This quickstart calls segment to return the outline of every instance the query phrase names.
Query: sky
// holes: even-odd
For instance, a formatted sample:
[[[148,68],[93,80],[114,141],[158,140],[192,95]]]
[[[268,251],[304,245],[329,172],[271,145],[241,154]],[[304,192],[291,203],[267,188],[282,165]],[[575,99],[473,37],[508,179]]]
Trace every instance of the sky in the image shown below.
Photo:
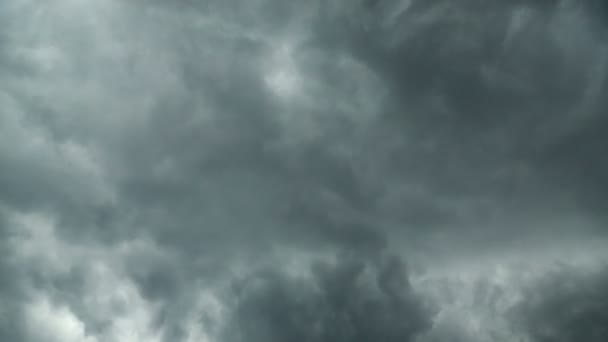
[[[599,0],[248,0],[0,0],[0,341],[39,342],[608,342],[608,160],[608,5]]]

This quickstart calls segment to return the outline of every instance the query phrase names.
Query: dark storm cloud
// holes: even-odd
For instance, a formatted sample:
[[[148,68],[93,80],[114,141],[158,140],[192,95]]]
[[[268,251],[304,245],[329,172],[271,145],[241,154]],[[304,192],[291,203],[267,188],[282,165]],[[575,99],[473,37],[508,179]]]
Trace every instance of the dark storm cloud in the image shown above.
[[[417,335],[429,328],[431,314],[411,288],[404,266],[399,258],[389,258],[376,264],[367,260],[340,256],[335,264],[317,263],[312,267],[311,276],[291,276],[272,269],[259,271],[234,284],[234,292],[228,296],[235,302],[234,312],[229,320],[222,341],[372,341],[413,341]]]
[[[594,164],[590,169],[602,169],[599,155],[593,151],[607,143],[599,139],[588,141],[589,133],[577,133],[601,125],[605,103],[600,95],[606,86],[605,66],[606,62],[605,43],[588,24],[587,14],[581,6],[552,3],[544,7],[536,3],[515,3],[472,1],[415,1],[393,26],[384,27],[381,15],[367,32],[357,30],[351,38],[353,52],[381,74],[395,91],[396,107],[390,109],[391,115],[413,130],[400,133],[413,135],[414,149],[398,148],[391,169],[416,179],[445,196],[454,193],[493,197],[508,207],[513,198],[543,202],[544,196],[553,192],[554,182],[567,183],[571,188],[584,185],[586,178],[576,171],[569,173],[567,169],[572,168],[581,172],[581,159],[555,161],[550,155],[565,148],[560,144],[581,134],[587,141],[572,144],[580,149],[579,153],[564,153],[572,158],[580,158]],[[418,165],[412,165],[412,159],[419,161]]]
[[[605,9],[601,2],[545,1],[277,1],[125,1],[11,0],[0,3],[0,206],[7,216],[0,268],[1,328],[6,335],[40,323],[45,327],[12,340],[39,341],[46,335],[59,341],[130,341],[126,331],[137,340],[191,341],[205,335],[199,316],[210,314],[198,305],[203,293],[233,284],[233,266],[256,270],[271,256],[287,260],[294,255],[331,253],[344,249],[355,255],[308,271],[303,280],[275,266],[251,276],[217,305],[235,315],[218,318],[256,338],[275,340],[412,340],[418,335],[440,341],[456,336],[472,338],[460,321],[444,310],[433,333],[430,318],[397,262],[374,260],[388,247],[408,257],[415,266],[432,267],[437,260],[483,259],[487,253],[511,256],[603,237],[589,229],[604,218],[606,198],[605,120],[608,64]],[[241,338],[227,332],[220,337],[237,341]]]
[[[512,311],[514,322],[528,333],[532,340],[540,342],[605,341],[608,337],[608,273],[605,266],[598,270],[586,271],[564,265],[557,270],[550,272],[525,292],[523,302]]]
[[[602,51],[596,32],[586,26],[586,12],[553,2],[531,3],[416,1],[407,6],[395,1],[278,6],[274,1],[263,1],[250,6],[234,6],[226,2],[114,5],[125,12],[115,20],[109,7],[106,21],[88,28],[92,32],[107,30],[110,38],[96,42],[101,46],[112,43],[120,53],[112,59],[98,48],[74,61],[84,69],[76,73],[67,90],[92,77],[99,83],[100,100],[88,93],[80,94],[91,115],[65,114],[80,104],[58,98],[52,110],[39,105],[23,105],[54,136],[88,142],[89,152],[97,153],[117,196],[115,205],[104,203],[85,208],[80,221],[106,220],[122,214],[116,208],[125,206],[137,212],[153,213],[153,221],[163,222],[179,215],[185,220],[173,224],[184,228],[166,230],[179,241],[192,241],[202,222],[201,206],[226,198],[238,211],[270,220],[263,226],[281,226],[285,201],[300,205],[293,197],[303,197],[312,202],[325,203],[328,197],[340,205],[332,214],[346,216],[374,228],[398,225],[411,228],[493,223],[514,215],[527,216],[558,209],[577,211],[576,203],[603,196],[589,184],[601,181],[602,159],[580,153],[567,153],[568,159],[560,158],[563,142],[576,137],[567,127],[581,125],[580,131],[596,127],[597,115],[579,115],[589,122],[579,123],[577,109],[584,92],[590,94],[583,110],[596,113],[603,76],[588,74],[601,67]],[[286,110],[263,82],[266,71],[261,66],[272,54],[274,40],[279,38],[278,26],[301,39],[292,56],[304,76],[315,80],[313,102],[296,102]],[[358,108],[341,109],[339,99],[352,97],[348,86],[358,75],[342,68],[339,59],[347,58],[372,71],[390,94],[365,125],[356,121]],[[288,110],[301,117],[316,113],[323,121],[312,118],[316,139],[285,146],[293,132],[280,123]],[[605,146],[599,134],[584,134],[584,140],[566,145],[587,151]],[[140,118],[121,125],[95,117],[112,117],[138,112]],[[379,100],[365,84],[379,82],[363,76],[359,86],[365,101]],[[112,37],[131,28],[131,35],[142,41],[139,48],[130,47],[131,38]],[[75,43],[89,45],[86,34],[70,31]],[[65,202],[78,201],[82,194],[67,194]],[[248,193],[264,193],[258,201],[246,198]],[[591,178],[582,175],[585,163],[594,173]],[[70,188],[49,189],[49,198]],[[113,83],[129,92],[112,92]],[[151,101],[151,105],[139,108],[138,101]],[[570,27],[572,38],[561,34]],[[139,6],[149,11],[135,13]],[[159,55],[150,61],[148,53]],[[224,226],[241,225],[227,221]],[[117,28],[109,31],[105,23]]]

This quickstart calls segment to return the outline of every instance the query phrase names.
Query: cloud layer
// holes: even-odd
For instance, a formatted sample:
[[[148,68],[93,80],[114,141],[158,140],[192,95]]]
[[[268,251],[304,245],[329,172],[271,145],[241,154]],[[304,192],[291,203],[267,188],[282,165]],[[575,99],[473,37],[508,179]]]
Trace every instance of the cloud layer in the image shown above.
[[[606,341],[606,216],[608,163],[606,159],[608,48],[606,37],[608,10],[602,1],[394,0],[235,1],[5,0],[0,7],[0,340],[33,342],[44,341],[320,341]]]

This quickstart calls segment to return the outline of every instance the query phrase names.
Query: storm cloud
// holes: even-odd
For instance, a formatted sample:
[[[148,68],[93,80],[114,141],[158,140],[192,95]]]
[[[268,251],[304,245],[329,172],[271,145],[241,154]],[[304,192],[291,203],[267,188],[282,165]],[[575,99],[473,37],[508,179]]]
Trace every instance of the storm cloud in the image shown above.
[[[400,260],[393,257],[383,261],[376,266],[362,260],[353,260],[349,257],[338,258],[335,265],[324,263],[317,263],[312,266],[312,281],[305,278],[284,275],[273,270],[261,271],[234,284],[234,297],[237,301],[234,316],[228,324],[223,340],[234,341],[262,340],[267,341],[413,341],[415,336],[429,328],[430,322],[430,314],[421,301],[412,291],[407,274]]]
[[[238,341],[605,341],[608,183],[607,135],[608,121],[608,8],[602,1],[396,0],[314,0],[310,1],[154,0],[7,0],[0,2],[0,340],[32,342]]]
[[[608,331],[606,327],[608,322],[607,309],[607,274],[605,265],[601,268],[585,272],[562,265],[559,269],[555,270],[547,275],[534,287],[527,289],[526,301],[519,304],[514,311],[517,324],[525,325],[525,330],[529,331],[533,341],[602,341],[608,338]]]

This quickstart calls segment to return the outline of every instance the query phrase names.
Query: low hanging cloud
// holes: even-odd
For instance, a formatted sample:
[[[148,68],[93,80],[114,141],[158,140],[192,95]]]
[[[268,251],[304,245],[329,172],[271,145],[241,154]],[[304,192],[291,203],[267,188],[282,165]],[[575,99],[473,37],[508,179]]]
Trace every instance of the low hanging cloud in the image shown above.
[[[608,175],[606,125],[608,73],[607,8],[603,1],[393,0],[234,1],[206,0],[149,1],[7,0],[0,3],[0,340],[32,342],[45,341],[312,341],[600,341],[605,337],[604,271],[598,271],[607,260],[606,212]]]
[[[404,266],[400,260],[394,257],[374,263],[344,256],[331,263],[315,263],[305,276],[284,274],[273,269],[259,271],[235,283],[229,296],[236,303],[221,339],[227,341],[352,341],[414,341],[416,336],[430,327],[431,312],[412,289]]]
[[[608,337],[608,292],[608,272],[605,265],[596,269],[584,272],[579,269],[562,265],[561,267],[546,275],[534,286],[527,289],[525,300],[515,308],[513,312],[515,325],[523,326],[533,341],[605,341]]]

